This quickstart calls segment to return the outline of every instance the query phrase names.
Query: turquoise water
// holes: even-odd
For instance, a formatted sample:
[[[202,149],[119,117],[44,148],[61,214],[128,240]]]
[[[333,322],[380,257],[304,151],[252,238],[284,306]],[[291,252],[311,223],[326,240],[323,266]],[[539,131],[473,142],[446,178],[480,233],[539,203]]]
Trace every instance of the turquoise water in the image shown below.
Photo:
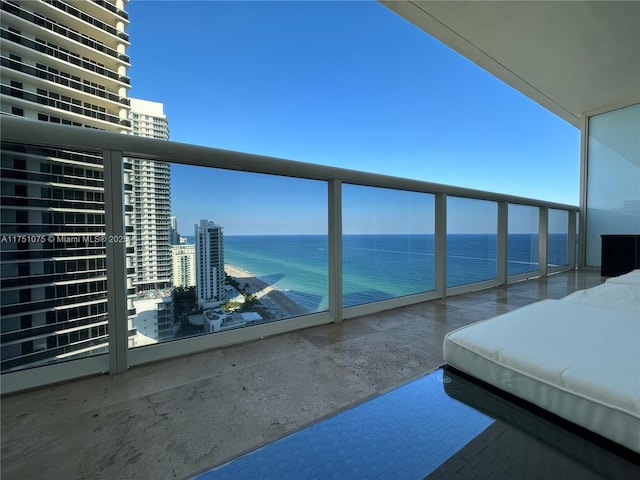
[[[434,235],[345,235],[343,239],[343,305],[350,306],[434,290]],[[249,271],[288,294],[298,303],[311,312],[322,311],[328,309],[328,241],[326,235],[284,235],[280,236],[225,236],[225,262]],[[461,234],[447,236],[447,285],[453,286],[496,278],[496,236],[489,234]],[[512,275],[537,270],[538,235],[513,234],[509,236],[508,259],[508,273]],[[549,235],[549,264],[567,264],[567,235]]]
[[[328,309],[328,256],[326,236],[225,236],[225,263],[239,267],[252,273],[266,282],[284,291],[299,304],[311,312],[322,311]]]

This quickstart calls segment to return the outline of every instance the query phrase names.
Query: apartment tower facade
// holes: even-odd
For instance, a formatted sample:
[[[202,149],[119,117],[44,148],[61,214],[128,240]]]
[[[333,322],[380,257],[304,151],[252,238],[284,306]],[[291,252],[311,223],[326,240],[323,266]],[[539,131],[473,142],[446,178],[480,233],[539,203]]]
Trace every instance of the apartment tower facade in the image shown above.
[[[60,151],[42,147],[3,144],[1,170],[1,262],[0,297],[2,372],[105,352],[108,348],[103,163],[101,152]],[[98,129],[131,134],[128,67],[129,59],[125,52],[130,43],[125,31],[128,21],[124,0],[68,2],[55,0],[13,1],[0,0],[2,47],[0,73],[2,114],[79,127]],[[125,179],[131,174],[130,164],[125,163]],[[130,322],[130,337],[134,331]]]
[[[191,244],[184,244],[182,245],[172,245],[173,282],[173,286],[186,288],[196,286],[196,256],[195,245]]]
[[[174,327],[172,301],[170,288],[172,269],[170,237],[170,165],[165,162],[135,158],[126,159],[131,165],[132,197],[131,202],[133,210],[129,221],[133,226],[134,250],[133,257],[134,273],[133,286],[136,291],[132,301],[136,311],[134,325],[139,333],[154,341],[166,341],[174,339]],[[131,98],[130,120],[134,135],[164,140],[169,140],[168,122],[163,110],[163,103]]]
[[[131,158],[132,171],[133,197],[132,201],[133,209],[132,222],[134,227],[135,247],[135,274],[134,285],[137,292],[167,288],[171,280],[171,252],[169,235],[170,223],[170,165],[165,162],[143,159]],[[163,104],[139,99],[131,98],[131,121],[134,135],[165,140],[169,140],[168,122],[163,112]]]
[[[206,308],[217,306],[225,300],[224,244],[223,239],[223,227],[207,220],[202,220],[195,227],[196,284],[198,306]]]

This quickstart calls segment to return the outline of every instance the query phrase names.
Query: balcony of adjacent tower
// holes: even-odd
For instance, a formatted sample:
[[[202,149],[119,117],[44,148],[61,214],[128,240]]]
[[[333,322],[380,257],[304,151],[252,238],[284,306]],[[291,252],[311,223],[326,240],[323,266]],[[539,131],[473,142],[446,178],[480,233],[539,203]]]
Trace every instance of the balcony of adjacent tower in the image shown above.
[[[54,43],[60,48],[71,51],[83,56],[93,58],[100,58],[100,62],[108,69],[118,71],[120,66],[128,66],[128,57],[116,49],[119,43],[126,41],[117,35],[113,36],[110,44],[68,27],[40,14],[32,12],[3,0],[0,3],[3,11],[4,23],[33,38],[39,38],[46,37],[47,41]],[[37,3],[37,5],[44,5],[53,8],[43,3]]]
[[[111,12],[104,20],[99,16],[90,15],[75,7],[72,2],[65,2],[58,0],[43,0],[43,4],[40,5],[41,11],[38,12],[46,17],[107,45],[123,42],[129,45],[129,36],[124,32],[117,29],[108,23],[112,19],[113,15]],[[93,13],[108,13],[101,9],[95,8]],[[92,2],[83,2],[88,4],[88,6],[97,5]]]
[[[96,62],[80,54],[83,48],[76,44],[70,45],[65,43],[62,38],[45,40],[38,38],[38,34],[30,35],[26,31],[11,27],[3,27],[0,31],[1,36],[4,42],[3,53],[13,52],[16,56],[32,59],[35,63],[52,64],[52,59],[56,59],[53,63],[59,62],[59,70],[65,70],[71,75],[103,85],[107,89],[115,94],[122,88],[128,88],[131,79],[118,73],[119,63],[113,63],[112,68]],[[62,43],[66,44],[66,48],[62,47]]]
[[[129,19],[129,16],[127,12],[118,8],[114,5],[104,0],[91,0],[94,5],[89,5],[85,7],[87,11],[93,13],[97,17],[103,18],[101,17],[104,16],[99,14],[101,8],[113,14],[114,13],[120,17],[124,22],[128,23]],[[109,18],[107,14],[105,14],[106,18]]]
[[[34,93],[23,89],[2,85],[0,88],[0,95],[12,98],[12,103],[28,110],[33,104],[37,105],[37,109],[43,113],[38,115],[44,115],[60,119],[65,118],[87,125],[91,125],[104,130],[113,130],[117,126],[130,127],[129,122],[115,115],[92,108],[81,106],[61,99],[62,95],[54,94],[52,96]]]
[[[124,105],[128,107],[130,104],[130,99],[122,97],[106,89],[93,86],[80,81],[80,78],[62,70],[56,69],[54,74],[51,69],[47,70],[41,67],[31,65],[22,60],[18,60],[2,55],[0,58],[0,65],[11,71],[13,77],[25,84],[34,84],[41,80],[48,82],[52,87],[60,93],[65,92],[70,97],[77,96],[88,97],[92,103],[100,104],[106,108],[117,109]]]

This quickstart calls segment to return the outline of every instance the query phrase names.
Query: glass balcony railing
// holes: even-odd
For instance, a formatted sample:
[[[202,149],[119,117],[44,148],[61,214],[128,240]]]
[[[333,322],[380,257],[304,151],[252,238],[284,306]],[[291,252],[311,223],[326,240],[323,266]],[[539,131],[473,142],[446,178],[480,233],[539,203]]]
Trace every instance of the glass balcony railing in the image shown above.
[[[42,94],[36,94],[23,89],[14,88],[3,85],[0,88],[0,93],[17,98],[36,103],[40,105],[57,108],[58,109],[111,123],[119,123],[123,125],[130,126],[129,120],[122,120],[115,116],[92,108],[85,108],[69,101],[64,101]]]
[[[510,204],[508,207],[508,236],[507,259],[507,274],[511,276],[516,275],[527,274],[539,271],[539,236],[538,232],[539,224],[539,208],[534,206]]]
[[[113,93],[109,92],[104,89],[99,89],[79,82],[72,79],[70,74],[63,72],[59,72],[59,74],[55,74],[48,72],[42,68],[33,67],[22,62],[15,61],[5,57],[0,57],[0,65],[21,72],[68,87],[115,102],[119,102],[128,106],[131,105],[129,99],[123,98]]]
[[[64,2],[57,0],[43,0],[47,3],[83,21],[92,25],[97,28],[109,33],[117,36],[126,41],[130,40],[129,39],[128,35],[123,32],[119,32],[117,29],[78,9]]]
[[[70,51],[52,43],[37,39],[36,41],[1,27],[0,32],[0,38],[57,58],[61,60],[114,80],[127,82],[120,79],[128,77],[122,77],[116,72],[96,63],[96,62],[77,53]]]
[[[575,267],[573,248],[576,207],[455,187],[451,187],[169,142],[2,116],[2,191],[2,220],[1,293],[3,318],[1,330],[3,389],[26,388],[21,372],[34,368],[44,373],[29,375],[29,386],[105,371],[119,372],[130,366],[295,329],[312,326],[480,288],[496,286],[522,277],[549,273]],[[74,369],[51,369],[65,361],[74,361]],[[66,182],[51,189],[51,175]],[[178,218],[178,231],[172,230],[171,215]],[[65,205],[65,212],[51,212],[53,206]],[[150,189],[151,197],[140,196],[140,188]]]
[[[128,20],[128,13],[124,11],[119,9],[114,5],[108,2],[109,1],[99,0],[91,0],[95,3],[103,7],[111,12],[115,13],[122,17],[123,18]]]
[[[569,230],[568,211],[555,209],[549,209],[548,214],[548,255],[547,259],[549,268],[553,268],[566,266],[569,262],[568,255],[569,243],[568,234]]]
[[[434,257],[434,195],[430,194],[347,184],[343,186],[343,206],[342,210],[343,226],[342,248],[343,290],[343,306],[347,307],[431,291],[435,289]]]
[[[497,279],[497,203],[491,201],[447,196],[447,286],[451,287]]]

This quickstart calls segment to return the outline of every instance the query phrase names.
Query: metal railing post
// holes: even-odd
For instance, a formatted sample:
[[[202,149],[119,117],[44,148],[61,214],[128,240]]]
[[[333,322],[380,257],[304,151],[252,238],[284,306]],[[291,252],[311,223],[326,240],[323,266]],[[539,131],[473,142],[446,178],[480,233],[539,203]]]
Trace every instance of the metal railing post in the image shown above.
[[[502,284],[507,284],[508,241],[508,202],[498,202],[497,236],[497,279]]]
[[[539,209],[539,251],[538,255],[539,269],[539,274],[542,276],[546,276],[548,272],[548,207],[541,206]]]
[[[568,233],[567,237],[568,245],[567,252],[568,250],[568,266],[571,270],[576,268],[576,223],[577,215],[575,211],[568,211]]]
[[[447,272],[447,205],[447,195],[444,193],[439,193],[435,195],[435,243],[434,247],[435,251],[435,289],[439,297],[446,298]]]
[[[342,312],[342,182],[337,179],[330,179],[328,182],[328,217],[329,221],[328,230],[328,242],[329,256],[328,260],[329,296],[329,311],[335,322],[341,322],[343,317]]]
[[[124,170],[121,151],[104,150],[104,178],[106,267],[107,273],[107,303],[109,342],[109,372],[112,374],[126,371],[128,366],[127,359],[128,347],[127,340],[128,330],[127,326],[128,316],[126,282],[126,243],[123,241],[126,237],[124,216],[125,212],[124,199]]]

